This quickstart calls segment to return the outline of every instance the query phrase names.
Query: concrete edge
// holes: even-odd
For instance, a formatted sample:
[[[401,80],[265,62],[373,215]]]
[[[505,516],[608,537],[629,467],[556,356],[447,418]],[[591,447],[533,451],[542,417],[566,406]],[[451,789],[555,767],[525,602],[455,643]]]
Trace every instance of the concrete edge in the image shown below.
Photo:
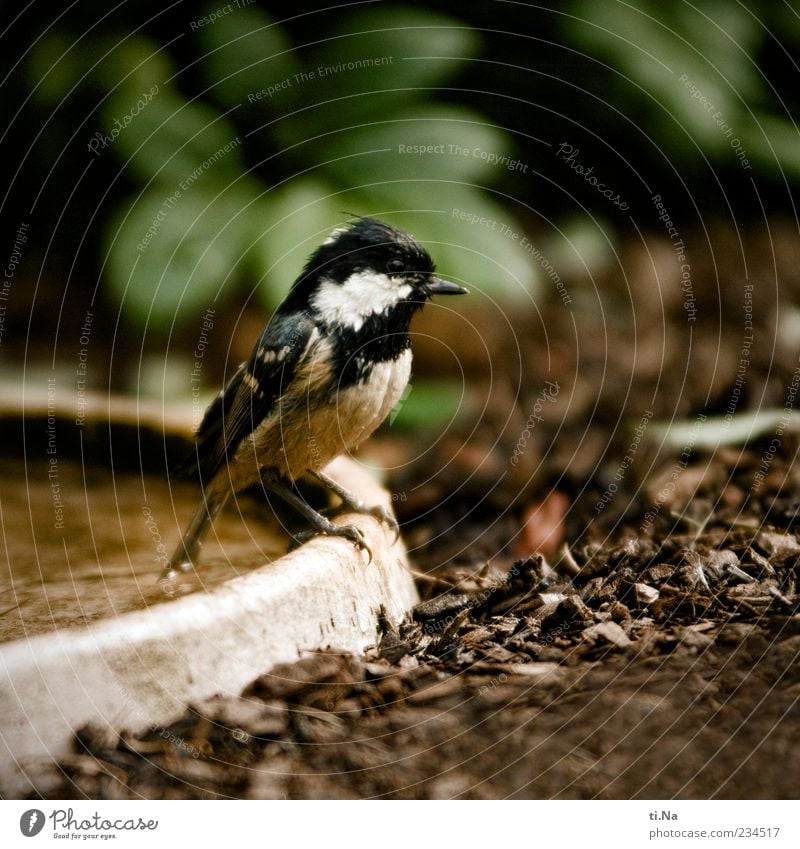
[[[373,554],[372,562],[346,539],[316,537],[297,550],[207,594],[197,594],[89,626],[0,645],[0,792],[10,798],[23,796],[47,768],[73,751],[74,732],[89,722],[111,732],[138,732],[164,726],[178,718],[188,705],[217,694],[236,695],[248,683],[278,663],[296,660],[305,652],[333,648],[357,653],[376,640],[379,609],[398,622],[418,600],[401,539],[395,540],[393,532],[369,516],[343,516],[338,521],[356,524],[362,531]],[[341,457],[328,466],[327,472],[366,502],[391,506],[389,495],[360,465]]]

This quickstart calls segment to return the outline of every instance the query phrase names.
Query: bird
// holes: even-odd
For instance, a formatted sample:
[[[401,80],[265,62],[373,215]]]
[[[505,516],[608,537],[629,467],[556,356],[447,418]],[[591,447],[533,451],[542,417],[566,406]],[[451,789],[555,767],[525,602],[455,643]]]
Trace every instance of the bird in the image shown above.
[[[361,530],[353,525],[335,524],[305,501],[297,489],[298,480],[313,478],[338,497],[344,510],[372,515],[400,533],[392,514],[383,508],[364,504],[325,473],[324,469],[336,456],[353,451],[371,435],[401,399],[410,377],[412,357],[409,327],[412,318],[432,296],[466,294],[467,288],[439,277],[430,254],[412,235],[393,225],[371,217],[359,217],[335,228],[313,253],[259,337],[250,356],[238,369],[206,410],[195,433],[193,454],[171,473],[173,477],[195,468],[201,478],[202,498],[186,530],[161,574],[164,579],[197,566],[204,537],[229,496],[258,483],[284,501],[307,521],[310,529],[295,537],[300,543],[316,534],[345,538],[371,555]]]

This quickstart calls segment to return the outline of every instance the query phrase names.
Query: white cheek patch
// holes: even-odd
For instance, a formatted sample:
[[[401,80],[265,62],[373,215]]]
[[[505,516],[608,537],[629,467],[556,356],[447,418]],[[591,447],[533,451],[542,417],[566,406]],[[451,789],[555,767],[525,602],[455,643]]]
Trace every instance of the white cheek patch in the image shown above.
[[[330,323],[343,325],[358,331],[369,316],[386,311],[408,297],[412,291],[412,286],[398,278],[372,272],[361,272],[352,275],[341,285],[328,280],[323,280],[312,300],[313,307]]]

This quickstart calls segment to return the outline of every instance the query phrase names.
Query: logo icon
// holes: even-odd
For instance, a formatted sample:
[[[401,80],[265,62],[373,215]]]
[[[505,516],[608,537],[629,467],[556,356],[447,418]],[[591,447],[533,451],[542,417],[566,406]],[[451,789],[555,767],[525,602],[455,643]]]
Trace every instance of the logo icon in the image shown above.
[[[43,829],[45,822],[45,815],[41,810],[35,809],[29,809],[23,813],[20,819],[20,829],[22,834],[29,837],[36,836]]]

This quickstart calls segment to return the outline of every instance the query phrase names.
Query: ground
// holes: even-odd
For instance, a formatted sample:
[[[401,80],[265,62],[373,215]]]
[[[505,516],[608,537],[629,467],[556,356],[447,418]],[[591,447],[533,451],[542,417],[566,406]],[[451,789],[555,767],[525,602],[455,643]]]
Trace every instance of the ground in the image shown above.
[[[550,558],[537,554],[501,565],[443,557],[441,547],[455,544],[449,537],[416,553],[423,601],[404,623],[385,622],[380,643],[360,657],[329,652],[310,656],[258,678],[238,699],[220,698],[193,707],[179,722],[136,739],[127,736],[111,746],[90,728],[82,731],[74,754],[39,792],[45,797],[176,798],[242,797],[257,798],[795,798],[800,755],[791,743],[800,731],[800,622],[795,591],[800,544],[794,532],[795,514],[779,499],[771,522],[761,516],[766,489],[754,503],[760,518],[738,507],[734,522],[721,510],[706,524],[660,519],[643,531],[639,516],[586,532],[598,536],[572,551],[568,538]],[[485,544],[508,536],[501,521],[480,533]],[[703,502],[705,475],[692,494],[691,504]],[[792,475],[784,462],[782,481]]]
[[[45,797],[466,798],[796,798],[800,756],[794,743],[800,731],[800,618],[797,591],[800,544],[797,397],[800,380],[796,310],[800,265],[795,226],[777,221],[742,245],[733,229],[716,228],[711,251],[695,240],[689,293],[668,239],[651,236],[623,247],[613,267],[567,281],[570,306],[553,290],[530,315],[491,316],[485,305],[460,326],[461,313],[422,315],[415,336],[415,370],[428,374],[443,366],[441,350],[425,340],[450,338],[466,391],[463,415],[438,439],[419,432],[371,441],[374,463],[393,470],[389,482],[423,601],[403,623],[385,621],[379,643],[360,657],[325,652],[276,669],[252,683],[240,697],[196,705],[174,726],[112,743],[85,728],[70,758],[37,791]]]

